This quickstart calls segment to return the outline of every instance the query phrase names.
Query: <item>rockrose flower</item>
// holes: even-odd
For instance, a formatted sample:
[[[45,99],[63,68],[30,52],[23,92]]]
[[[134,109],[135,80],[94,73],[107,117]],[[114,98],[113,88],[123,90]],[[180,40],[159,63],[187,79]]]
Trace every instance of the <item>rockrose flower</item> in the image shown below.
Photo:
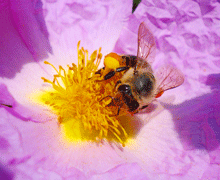
[[[153,1],[143,0],[132,15],[132,2],[126,0],[116,1],[58,1],[54,0],[36,1],[3,1],[0,6],[1,19],[0,54],[0,151],[0,179],[142,179],[220,179],[220,150],[219,146],[220,138],[220,94],[219,89],[220,51],[220,35],[219,31],[220,17],[220,3],[216,1]],[[99,105],[95,93],[102,92],[104,97],[113,91],[114,79],[105,84],[89,80],[102,65],[103,56],[112,53],[137,55],[137,31],[141,22],[145,22],[156,38],[157,53],[153,69],[155,70],[163,64],[170,64],[178,67],[185,75],[185,81],[183,85],[177,88],[166,92],[156,100],[143,112],[133,116],[129,116],[124,112],[122,119],[110,115],[111,110],[107,108],[104,102]],[[70,84],[75,87],[67,88]]]

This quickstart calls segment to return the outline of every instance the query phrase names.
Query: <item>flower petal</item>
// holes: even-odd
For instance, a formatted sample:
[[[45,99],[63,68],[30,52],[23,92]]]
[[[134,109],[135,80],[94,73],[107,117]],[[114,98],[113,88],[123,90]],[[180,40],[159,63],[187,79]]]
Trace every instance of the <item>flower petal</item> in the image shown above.
[[[0,176],[2,180],[12,180],[14,178],[14,174],[7,169],[6,168],[4,165],[3,167],[0,163]]]
[[[3,84],[0,84],[0,103],[1,103],[0,107],[3,107],[9,112],[16,117],[24,121],[26,121],[30,120],[30,116],[26,115],[29,113],[27,113],[27,109],[21,105],[17,102],[15,100],[12,96],[8,91],[7,87]],[[7,105],[11,106],[13,107],[7,107]]]
[[[24,2],[22,1],[16,1],[11,0],[10,6],[12,15],[15,26],[19,33],[22,39],[32,54],[35,60],[39,60],[44,58],[47,57],[47,52],[51,52],[51,48],[48,41],[48,34],[43,17],[42,4],[41,0],[34,1],[34,2],[30,0]]]
[[[132,180],[137,180],[135,179],[142,180],[147,180],[149,179],[141,168],[135,163],[126,163],[128,164],[124,164],[117,166],[114,168],[106,172],[101,174],[94,175],[88,180],[104,180],[102,179],[109,180],[115,179]]]
[[[115,52],[136,54],[137,36],[137,30],[140,22],[144,21],[155,35],[158,51],[154,66],[154,70],[162,64],[172,64],[178,66],[186,76],[184,84],[180,87],[165,93],[158,101],[163,105],[166,110],[150,120],[140,116],[145,125],[140,131],[136,139],[129,144],[124,148],[124,152],[117,151],[124,158],[129,157],[130,162],[137,162],[147,174],[150,179],[205,179],[209,174],[210,167],[215,168],[212,172],[214,177],[219,177],[218,167],[214,165],[219,163],[219,147],[220,143],[218,135],[220,131],[219,126],[219,91],[215,91],[219,86],[218,80],[213,81],[211,89],[204,81],[210,74],[219,73],[218,59],[219,39],[219,22],[220,14],[219,3],[204,2],[206,3],[191,1],[166,1],[151,1],[145,0],[140,3],[135,12],[130,18],[127,25],[123,30],[121,35],[115,46]],[[209,26],[207,26],[207,21],[203,20],[208,17]],[[178,104],[180,105],[167,105],[170,103]],[[153,13],[160,12],[161,14]]]
[[[219,66],[216,65],[219,58],[218,54],[220,45],[219,22],[220,14],[219,16],[220,8],[219,3],[214,3],[208,2],[205,4],[207,13],[200,13],[201,9],[204,5],[203,3],[192,1],[187,1],[175,2],[177,1],[159,2],[156,3],[146,0],[140,3],[133,15],[129,17],[128,23],[122,31],[119,39],[116,44],[114,51],[120,53],[127,53],[135,55],[137,54],[137,32],[140,22],[144,21],[152,32],[154,34],[158,50],[155,63],[153,68],[155,69],[162,64],[172,64],[178,67],[186,76],[184,86],[179,87],[178,89],[185,89],[183,96],[177,96],[178,102],[182,102],[187,98],[189,99],[210,91],[198,81],[200,76],[219,72]],[[160,17],[159,15],[152,13],[156,11],[167,12],[160,15],[163,15],[167,18]],[[210,26],[207,26],[204,21],[204,18],[211,18]],[[170,91],[165,94],[174,93]],[[146,11],[147,8],[150,11]],[[175,91],[179,91],[176,88]]]
[[[75,7],[76,3],[70,3],[67,1],[53,2],[57,5],[55,9],[51,6],[51,2],[44,2],[44,8],[47,12],[46,19],[48,28],[50,33],[51,41],[55,51],[55,56],[51,56],[47,61],[52,61],[56,68],[60,65],[65,66],[73,62],[77,63],[76,47],[78,40],[85,40],[84,45],[89,45],[90,49],[96,48],[101,46],[106,47],[111,46],[108,52],[113,48],[114,44],[120,33],[120,30],[123,26],[123,22],[131,12],[131,7],[132,2],[123,0],[116,3],[117,5],[115,10],[115,4],[112,2],[98,2],[94,4],[88,3],[77,4],[77,6],[85,6],[85,13],[91,12],[97,18],[91,19],[80,17],[81,21],[77,23],[73,23],[70,17],[76,17]],[[21,104],[27,107],[33,111],[34,120],[40,119],[36,112],[42,111],[44,113],[49,114],[46,110],[34,105],[30,101],[29,97],[31,93],[44,89],[44,84],[41,78],[42,76],[50,79],[46,73],[50,74],[54,74],[52,69],[42,63],[31,63],[24,66],[21,72],[13,80],[5,79],[1,79],[2,82],[7,85],[8,88],[13,97]],[[63,30],[59,33],[53,27],[53,22]],[[21,4],[21,6],[25,8],[30,7],[33,11],[33,5],[29,4]],[[23,14],[20,19],[26,23]],[[35,42],[33,39],[33,45],[39,41],[39,37]],[[35,34],[30,38],[36,38]],[[15,4],[15,8],[20,4]],[[101,9],[101,11],[97,11],[97,9]],[[55,16],[58,12],[59,16]],[[106,38],[106,42],[102,40]],[[65,21],[70,20],[70,23]],[[25,39],[28,40],[32,41],[32,39]],[[118,19],[115,19],[116,15]],[[40,27],[44,27],[42,24]],[[25,32],[28,29],[24,29]],[[90,41],[88,43],[86,39]]]
[[[16,168],[18,172],[18,177],[40,177],[53,175],[59,177],[59,176],[68,178],[76,176],[84,177],[84,175],[88,176],[92,173],[102,173],[116,166],[125,162],[108,143],[99,144],[87,142],[89,143],[67,144],[69,143],[61,138],[59,126],[53,121],[42,124],[31,122],[29,123],[21,121],[8,113],[5,109],[1,108],[0,111],[1,115],[0,136],[5,145],[5,148],[0,149],[2,157],[0,160],[5,165]]]
[[[54,1],[53,5],[52,7],[51,2],[44,1],[44,8],[47,12],[46,17],[45,17],[47,25],[50,35],[50,39],[54,52],[57,57],[62,57],[63,54],[73,54],[76,58],[76,52],[74,50],[79,40],[82,44],[82,45],[91,52],[100,47],[102,47],[102,53],[107,54],[111,52],[113,48],[115,43],[118,38],[123,27],[128,17],[131,13],[132,7],[132,0],[96,1],[97,2],[83,1],[78,2],[76,1],[70,1],[67,0],[63,1]],[[71,63],[71,61],[67,60],[66,63]]]
[[[0,60],[1,64],[0,69],[0,76],[11,78],[15,76],[15,73],[20,71],[23,64],[30,62],[37,61],[43,58],[47,57],[47,52],[52,52],[48,40],[47,33],[42,15],[42,11],[39,10],[41,3],[39,0],[35,3],[31,1],[15,1],[17,2],[7,0],[2,2],[0,6],[0,11],[1,17],[0,22],[2,26],[0,32],[0,47],[1,51],[0,56]]]

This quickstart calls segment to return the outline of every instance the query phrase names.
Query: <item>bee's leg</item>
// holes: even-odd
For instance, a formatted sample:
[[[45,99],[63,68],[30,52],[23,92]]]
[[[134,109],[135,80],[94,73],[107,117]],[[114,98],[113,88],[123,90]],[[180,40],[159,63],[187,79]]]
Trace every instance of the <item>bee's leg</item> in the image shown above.
[[[125,66],[123,67],[116,68],[115,72],[114,70],[113,70],[108,73],[104,76],[104,80],[110,79],[110,78],[114,76],[116,72],[121,72],[129,69],[130,67]]]
[[[109,95],[105,97],[100,100],[101,101],[105,99],[105,98],[109,98],[108,97],[112,99],[112,101],[107,105],[106,106],[106,107],[115,106],[116,106],[113,101],[114,99],[114,97],[113,97]],[[118,116],[121,108],[121,106],[118,106],[118,109],[117,114],[113,115],[110,116]]]
[[[148,107],[148,105],[145,105],[141,107],[140,110],[144,109]]]
[[[120,111],[121,106],[119,106],[118,109],[117,115],[115,116],[118,116]]]
[[[95,74],[99,74],[101,77],[101,72],[106,68],[104,67],[95,72]],[[98,82],[103,81],[101,80],[95,80]],[[88,78],[88,80],[92,79],[92,77],[90,78]]]
[[[113,70],[111,71],[105,75],[103,79],[99,80],[96,80],[96,82],[99,82],[104,81],[109,79],[115,75],[115,71]],[[96,73],[95,71],[95,74],[100,74],[101,77],[101,71],[105,69],[105,67],[101,68],[103,69],[99,69]]]
[[[116,72],[121,72],[129,69],[130,67],[125,66],[123,67],[116,68],[116,70],[113,70],[111,71],[105,75],[103,80],[96,80],[98,81],[102,81],[107,80],[114,76]],[[95,73],[97,74],[101,74],[101,68],[100,70]]]
[[[105,75],[103,79],[99,80],[96,80],[96,82],[99,82],[104,81],[109,79],[115,75],[115,71],[113,70],[111,71]],[[97,71],[96,75],[97,74],[101,74],[100,71],[101,70]]]
[[[133,113],[135,114],[139,113],[139,111],[144,109],[148,107],[148,105],[144,105],[146,106],[143,106],[135,112]]]
[[[131,67],[127,66],[122,67],[116,68],[116,72],[121,72],[129,69]]]
[[[101,71],[105,69],[105,67],[102,68],[95,72],[95,74],[100,74],[101,76]]]
[[[113,101],[113,97],[109,95],[107,96],[106,96],[100,100],[99,99],[100,102],[107,98],[111,98]]]
[[[104,80],[107,80],[114,76],[116,72],[113,70],[111,71],[104,76]]]
[[[117,113],[118,114],[110,115],[111,117],[116,116],[118,116],[121,108],[119,105]]]

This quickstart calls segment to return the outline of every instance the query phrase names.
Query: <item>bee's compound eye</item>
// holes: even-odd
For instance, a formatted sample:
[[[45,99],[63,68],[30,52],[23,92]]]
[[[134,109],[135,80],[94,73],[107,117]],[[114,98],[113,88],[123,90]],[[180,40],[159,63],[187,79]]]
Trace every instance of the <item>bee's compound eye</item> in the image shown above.
[[[147,76],[145,75],[141,75],[143,76],[138,76],[134,83],[135,91],[139,94],[143,96],[146,96],[152,91],[153,87],[153,83],[151,79]]]
[[[131,92],[131,89],[129,85],[123,84],[118,87],[118,91],[123,92],[127,94]]]

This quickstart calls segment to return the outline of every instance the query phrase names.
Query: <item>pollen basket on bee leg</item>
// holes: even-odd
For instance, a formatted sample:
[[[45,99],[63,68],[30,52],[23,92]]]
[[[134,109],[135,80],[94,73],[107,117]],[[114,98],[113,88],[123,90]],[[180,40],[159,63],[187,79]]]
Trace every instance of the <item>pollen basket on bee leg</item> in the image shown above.
[[[117,58],[110,56],[105,56],[104,60],[104,64],[106,68],[113,69],[115,69],[121,66],[120,65],[118,58]]]

